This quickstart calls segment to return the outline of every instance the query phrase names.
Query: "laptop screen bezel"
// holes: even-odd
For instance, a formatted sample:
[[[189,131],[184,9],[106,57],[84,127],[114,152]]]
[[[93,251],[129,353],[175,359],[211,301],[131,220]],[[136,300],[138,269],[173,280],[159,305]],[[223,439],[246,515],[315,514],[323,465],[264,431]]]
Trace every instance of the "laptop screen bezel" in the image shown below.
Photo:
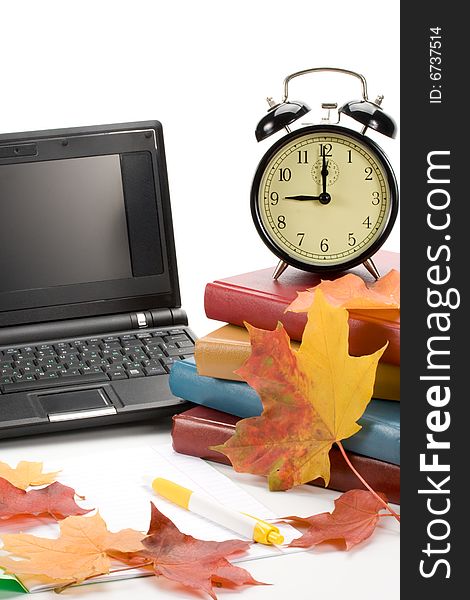
[[[0,327],[48,321],[163,308],[175,308],[180,306],[180,298],[167,172],[162,126],[157,120],[133,123],[0,135],[0,165],[110,155],[118,155],[135,152],[149,152],[152,159],[153,178],[155,183],[155,197],[163,262],[163,272],[156,275],[123,279],[0,293]]]

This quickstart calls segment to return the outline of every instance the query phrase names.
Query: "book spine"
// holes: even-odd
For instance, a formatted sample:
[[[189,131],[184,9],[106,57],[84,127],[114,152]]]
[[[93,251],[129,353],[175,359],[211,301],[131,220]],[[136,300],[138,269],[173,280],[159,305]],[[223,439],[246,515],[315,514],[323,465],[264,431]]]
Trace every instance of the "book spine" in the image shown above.
[[[265,294],[259,294],[254,291],[222,284],[218,282],[207,283],[205,288],[204,303],[205,311],[208,318],[241,326],[246,322],[256,327],[270,330],[275,329],[278,321],[282,322],[290,338],[301,341],[307,318],[305,313],[284,312],[288,305],[288,301]],[[388,343],[387,347],[381,359],[382,362],[396,365],[400,365],[400,328],[383,322],[378,322],[350,316],[349,321],[350,332],[349,337],[350,353],[355,356],[359,356],[372,353]]]
[[[251,290],[222,285],[216,282],[206,284],[204,299],[204,308],[208,318],[241,326],[246,322],[259,328],[266,329],[274,329],[278,321],[282,322],[290,338],[300,342],[307,320],[306,313],[284,313],[288,304],[280,298],[274,298],[268,295],[255,293]]]
[[[185,361],[179,361],[172,366],[169,382],[170,390],[174,395],[199,405],[226,412],[244,418],[259,415],[262,411],[262,404],[256,391],[243,382],[237,382],[199,376],[194,363]]]
[[[195,358],[197,369],[199,375],[235,381],[243,381],[241,377],[233,372],[241,367],[251,354],[251,345],[242,343],[226,342],[219,340],[201,338],[196,341],[195,352]]]
[[[173,417],[172,438],[173,448],[177,452],[224,464],[231,465],[229,458],[209,447],[225,443],[235,431],[235,425],[187,416],[184,413]],[[374,490],[385,493],[389,501],[400,504],[400,470],[399,466],[365,457],[351,453],[347,454],[354,467],[364,478]],[[333,448],[330,452],[331,476],[328,488],[339,491],[345,491],[353,489],[366,489],[346,464],[338,449]],[[324,487],[324,481],[320,478],[309,483],[316,486]]]
[[[196,404],[234,415],[243,418],[247,418],[260,415],[263,409],[259,394],[246,383],[217,379],[198,375],[194,361],[184,360],[174,364],[171,370],[169,382],[170,389],[174,395]],[[348,450],[367,456],[395,464],[400,464],[400,448],[399,407],[398,403],[381,400],[372,400],[365,412],[358,422],[361,426],[361,430],[353,436],[343,440],[343,446]]]
[[[196,341],[195,356],[198,375],[234,381],[243,381],[241,377],[234,373],[240,368],[249,357],[251,352],[251,347],[249,343],[235,342],[212,338],[201,338]],[[400,370],[398,366],[385,363],[379,363],[374,388],[373,397],[382,399],[400,401]]]

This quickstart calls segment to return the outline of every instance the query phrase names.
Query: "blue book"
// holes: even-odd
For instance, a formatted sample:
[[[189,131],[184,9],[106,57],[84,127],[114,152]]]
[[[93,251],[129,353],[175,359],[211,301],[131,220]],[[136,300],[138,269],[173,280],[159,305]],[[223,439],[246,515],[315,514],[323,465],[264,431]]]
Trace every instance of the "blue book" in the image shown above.
[[[262,404],[258,393],[246,383],[213,378],[198,375],[194,357],[176,362],[173,366],[170,375],[170,389],[174,395],[191,402],[244,418],[261,415],[262,410]],[[400,409],[399,402],[377,399],[373,399],[369,404],[364,414],[358,422],[363,427],[358,433],[342,442],[344,448],[358,454],[399,465],[400,461]]]

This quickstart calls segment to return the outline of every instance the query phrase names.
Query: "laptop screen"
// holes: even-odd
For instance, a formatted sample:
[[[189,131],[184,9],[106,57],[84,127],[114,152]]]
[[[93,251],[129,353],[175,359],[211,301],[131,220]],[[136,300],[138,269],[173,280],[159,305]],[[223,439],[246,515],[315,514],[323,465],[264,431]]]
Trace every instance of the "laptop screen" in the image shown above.
[[[0,221],[1,225],[0,246],[0,271],[2,275],[0,286],[3,291],[30,289],[127,278],[133,276],[119,155],[113,155],[0,166]]]
[[[0,166],[0,221],[1,225],[0,246],[0,290],[5,291],[22,290],[120,279],[160,273],[162,269],[161,244],[151,245],[152,259],[145,268],[136,251],[132,253],[130,242],[132,235],[132,223],[139,219],[139,213],[133,213],[131,198],[125,199],[120,154]],[[158,228],[154,227],[154,235],[158,235]]]
[[[139,310],[147,306],[158,308],[179,305],[179,294],[161,125],[156,121],[119,126],[62,130],[17,135],[13,144],[4,142],[5,136],[0,136],[0,325],[46,319],[69,318],[111,312]]]

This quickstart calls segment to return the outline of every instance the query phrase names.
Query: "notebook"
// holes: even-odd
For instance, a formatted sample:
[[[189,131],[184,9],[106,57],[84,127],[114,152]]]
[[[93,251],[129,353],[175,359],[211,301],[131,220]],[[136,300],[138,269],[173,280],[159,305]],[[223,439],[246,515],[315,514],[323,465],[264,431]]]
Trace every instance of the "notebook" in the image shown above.
[[[131,123],[0,135],[0,438],[154,418],[179,410],[184,403],[170,394],[167,375],[173,363],[193,353],[195,336],[188,327],[187,315],[181,306],[162,125],[157,121]]]

